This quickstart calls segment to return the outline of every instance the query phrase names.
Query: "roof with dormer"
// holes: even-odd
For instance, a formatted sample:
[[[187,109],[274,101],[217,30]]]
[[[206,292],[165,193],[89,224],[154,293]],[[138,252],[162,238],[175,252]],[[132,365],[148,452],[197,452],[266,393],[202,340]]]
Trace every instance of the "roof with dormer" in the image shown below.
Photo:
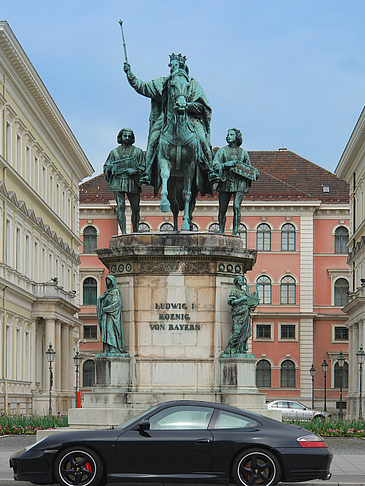
[[[349,203],[349,188],[347,182],[321,167],[288,150],[280,150],[276,151],[248,151],[252,165],[260,171],[260,178],[253,183],[248,193],[243,198],[251,201],[287,200],[299,201],[304,200],[313,200],[325,203],[345,204]],[[91,204],[106,203],[115,198],[110,191],[103,174],[101,174],[87,181],[80,185],[80,203],[87,203]],[[141,196],[142,200],[154,199],[152,186],[144,186]],[[209,200],[219,199],[218,192],[203,196],[198,199]]]

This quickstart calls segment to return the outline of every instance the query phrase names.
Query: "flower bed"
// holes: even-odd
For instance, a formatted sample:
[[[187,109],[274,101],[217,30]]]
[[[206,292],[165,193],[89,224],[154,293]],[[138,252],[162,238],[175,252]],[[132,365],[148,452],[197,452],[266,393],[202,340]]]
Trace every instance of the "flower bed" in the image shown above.
[[[328,419],[324,420],[314,420],[305,422],[303,421],[289,421],[286,423],[294,424],[311,431],[324,437],[365,437],[365,420],[349,420]]]
[[[8,415],[1,413],[0,416],[0,435],[30,435],[35,434],[37,430],[52,429],[58,427],[68,427],[68,419],[66,415],[38,416]]]

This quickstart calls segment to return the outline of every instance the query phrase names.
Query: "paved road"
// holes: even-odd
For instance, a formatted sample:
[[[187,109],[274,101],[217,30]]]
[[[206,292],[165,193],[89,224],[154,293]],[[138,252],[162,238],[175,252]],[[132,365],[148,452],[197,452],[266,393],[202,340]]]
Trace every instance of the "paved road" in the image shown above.
[[[303,483],[282,483],[286,486],[302,484],[308,486],[316,486],[320,485],[327,486],[336,486],[343,485],[350,486],[354,485],[358,486],[361,485],[365,486],[365,440],[353,438],[352,439],[342,438],[330,438],[326,440],[334,455],[334,458],[331,467],[332,477],[330,481],[315,481]],[[6,437],[0,436],[0,486],[29,486],[31,483],[15,482],[12,478],[12,471],[9,467],[9,458],[12,453],[35,442],[35,436],[18,436]],[[127,482],[122,485],[127,486]]]

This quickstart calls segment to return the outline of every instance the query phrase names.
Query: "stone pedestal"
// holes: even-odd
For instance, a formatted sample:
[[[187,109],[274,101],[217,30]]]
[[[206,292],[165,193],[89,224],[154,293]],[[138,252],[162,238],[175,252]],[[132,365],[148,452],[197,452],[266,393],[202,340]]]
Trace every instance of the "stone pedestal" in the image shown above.
[[[228,404],[260,413],[266,408],[265,401],[266,394],[259,393],[255,383],[255,356],[252,354],[243,354],[241,355],[229,356],[223,355],[219,358],[221,378],[220,377],[221,385],[222,403]]]
[[[123,324],[126,351],[130,357],[129,376],[126,365],[97,361],[97,372],[110,376],[107,387],[119,388],[121,417],[125,418],[160,402],[179,399],[192,399],[225,402],[228,395],[232,404],[236,395],[251,395],[250,408],[256,410],[260,407],[251,398],[258,393],[254,385],[254,357],[240,359],[236,362],[218,360],[228,341],[232,325],[230,307],[226,302],[235,276],[242,275],[252,268],[256,260],[256,251],[243,248],[240,237],[208,233],[187,232],[183,233],[148,233],[114,236],[110,242],[109,248],[97,251],[99,258],[116,278],[122,293],[123,303]],[[86,393],[84,407],[88,409],[92,399],[95,406],[105,400],[100,398],[101,389],[98,384],[89,398]],[[229,388],[227,380],[221,382],[222,370],[226,373],[236,373],[237,385]],[[113,407],[119,400],[111,389],[111,398],[103,404]],[[72,410],[70,424],[80,425],[74,417]],[[243,383],[244,374],[250,375],[250,382]]]

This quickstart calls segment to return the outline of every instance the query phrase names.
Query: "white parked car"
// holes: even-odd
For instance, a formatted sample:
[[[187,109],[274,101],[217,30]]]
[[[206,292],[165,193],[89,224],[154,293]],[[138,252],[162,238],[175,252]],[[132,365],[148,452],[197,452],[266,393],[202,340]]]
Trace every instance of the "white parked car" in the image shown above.
[[[276,400],[267,404],[268,409],[279,410],[282,412],[282,418],[292,420],[305,420],[320,419],[324,419],[329,417],[328,413],[323,411],[313,410],[307,407],[301,403],[296,401],[288,400]]]

